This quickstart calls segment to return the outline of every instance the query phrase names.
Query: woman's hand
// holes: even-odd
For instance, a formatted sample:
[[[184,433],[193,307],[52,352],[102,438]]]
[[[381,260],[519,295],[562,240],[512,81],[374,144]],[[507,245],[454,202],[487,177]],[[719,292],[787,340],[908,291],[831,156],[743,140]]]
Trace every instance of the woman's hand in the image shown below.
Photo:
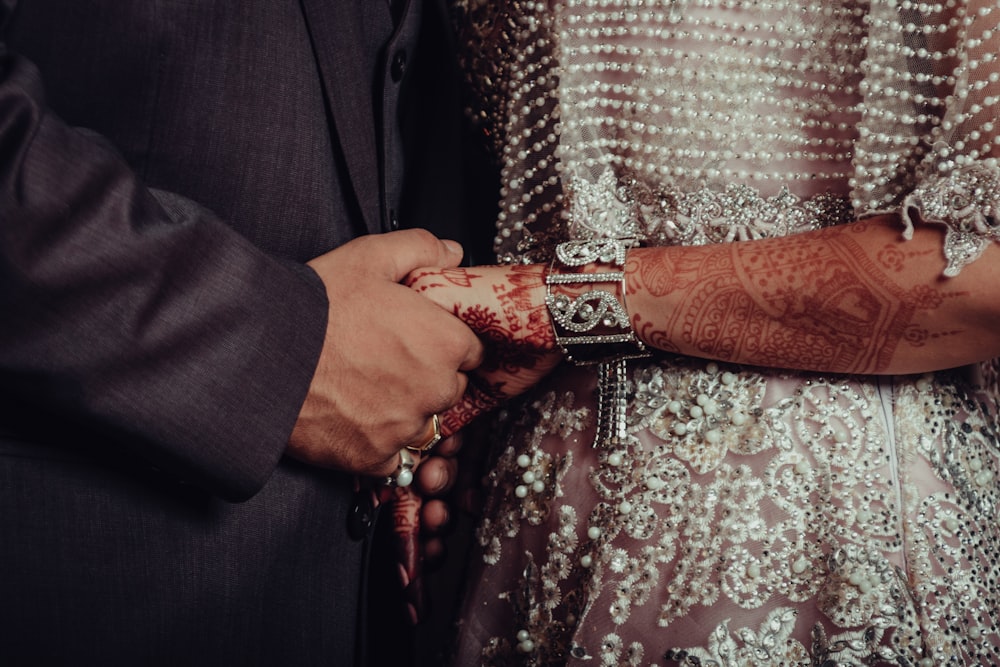
[[[556,366],[562,357],[556,346],[549,313],[545,303],[545,265],[511,265],[464,268],[432,268],[415,270],[406,280],[408,285],[463,320],[484,341],[485,353],[482,365],[469,375],[469,385],[464,398],[458,405],[441,416],[442,431],[446,434],[454,433],[477,416],[536,384]]]
[[[561,355],[556,349],[545,299],[544,266],[532,266],[422,269],[414,271],[406,280],[406,284],[463,320],[484,342],[485,353],[482,365],[470,373],[466,392],[459,404],[439,416],[442,435],[452,436],[479,415],[534,385],[560,361]],[[423,576],[423,562],[443,559],[443,543],[438,537],[447,526],[450,508],[440,497],[451,489],[457,476],[457,462],[454,457],[461,444],[457,437],[448,437],[418,466],[415,486],[381,489],[381,500],[391,505],[399,576],[408,617],[416,625],[427,615],[427,602]]]

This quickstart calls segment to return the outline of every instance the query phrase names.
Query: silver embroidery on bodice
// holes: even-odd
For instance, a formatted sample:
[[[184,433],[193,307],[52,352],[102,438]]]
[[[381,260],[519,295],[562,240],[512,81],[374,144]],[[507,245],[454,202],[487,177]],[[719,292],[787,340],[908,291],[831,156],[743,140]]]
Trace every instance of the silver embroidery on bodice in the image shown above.
[[[879,379],[775,373],[661,355],[629,364],[627,436],[618,448],[593,448],[595,378],[587,370],[564,368],[502,417],[479,537],[480,552],[462,623],[456,664],[550,665],[583,660],[599,665],[1000,665],[1000,462],[997,364],[983,363],[974,382],[964,371]],[[951,273],[979,257],[986,243],[996,241],[999,171],[996,161],[997,63],[985,41],[1000,22],[995,0],[965,3],[681,0],[578,0],[553,2],[467,1],[456,4],[456,19],[475,100],[470,110],[492,142],[503,175],[495,248],[500,262],[547,261],[555,244],[570,239],[635,237],[647,245],[696,245],[781,236],[843,223],[877,211],[900,211],[907,226],[919,221],[943,224]]]

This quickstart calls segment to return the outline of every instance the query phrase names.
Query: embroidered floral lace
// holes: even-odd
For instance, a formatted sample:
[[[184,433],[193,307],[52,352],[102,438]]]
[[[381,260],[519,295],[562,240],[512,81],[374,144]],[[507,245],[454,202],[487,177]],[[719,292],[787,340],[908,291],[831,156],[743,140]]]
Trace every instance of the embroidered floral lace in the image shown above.
[[[879,379],[761,371],[661,355],[628,363],[627,439],[614,448],[594,448],[594,374],[568,366],[502,418],[461,630],[455,664],[732,665],[1000,665],[1000,432],[996,362],[945,373]],[[945,226],[946,275],[954,275],[999,238],[1000,6],[997,0],[900,1],[756,0],[579,0],[532,2],[459,0],[455,14],[475,100],[471,109],[492,141],[503,175],[495,250],[501,262],[547,262],[556,243],[569,239],[638,237],[646,245],[719,243],[792,234],[887,211],[901,211],[905,235],[916,223]]]

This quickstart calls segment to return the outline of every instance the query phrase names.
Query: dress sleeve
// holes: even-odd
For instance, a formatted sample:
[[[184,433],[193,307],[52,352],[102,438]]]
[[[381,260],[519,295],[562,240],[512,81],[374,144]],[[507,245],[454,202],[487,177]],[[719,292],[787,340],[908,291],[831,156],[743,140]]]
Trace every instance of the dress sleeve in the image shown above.
[[[921,104],[931,124],[925,142],[929,147],[918,171],[915,186],[903,201],[902,210],[906,237],[911,236],[916,222],[944,225],[946,231],[943,251],[947,262],[944,276],[955,276],[967,265],[980,257],[989,243],[1000,242],[1000,3],[996,0],[965,0],[953,4],[949,10],[903,23],[903,31],[914,31],[904,41],[914,88],[914,100]]]
[[[957,276],[963,267],[979,258],[990,242],[1000,242],[1000,168],[984,163],[975,164],[923,179],[903,203],[904,238],[912,238],[914,225],[918,222],[940,224],[946,228],[944,252],[947,263],[943,274],[948,277]]]
[[[872,3],[868,24],[870,46],[864,66],[863,119],[855,152],[855,207],[859,214],[900,212],[906,237],[912,237],[914,224],[939,224],[945,226],[946,277],[957,275],[963,267],[980,257],[989,243],[1000,241],[998,225],[1000,187],[1000,0],[957,0],[946,4],[922,3]]]

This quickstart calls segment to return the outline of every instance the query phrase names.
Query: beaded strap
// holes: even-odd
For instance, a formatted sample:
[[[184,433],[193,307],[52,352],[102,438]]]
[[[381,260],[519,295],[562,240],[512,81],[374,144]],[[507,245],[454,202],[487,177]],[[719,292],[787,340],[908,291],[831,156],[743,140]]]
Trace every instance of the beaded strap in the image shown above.
[[[551,316],[556,342],[566,355],[568,360],[578,365],[587,365],[601,363],[607,360],[649,357],[649,352],[632,328],[628,314],[613,292],[596,289],[590,289],[575,296],[555,292],[552,286],[575,287],[591,287],[599,283],[620,283],[624,294],[624,271],[620,269],[624,264],[627,249],[637,244],[631,239],[597,239],[599,240],[565,242],[557,246],[551,270],[546,277],[547,292],[546,301]],[[614,270],[590,273],[557,271],[557,262],[564,268],[574,268],[594,263],[611,265]]]

